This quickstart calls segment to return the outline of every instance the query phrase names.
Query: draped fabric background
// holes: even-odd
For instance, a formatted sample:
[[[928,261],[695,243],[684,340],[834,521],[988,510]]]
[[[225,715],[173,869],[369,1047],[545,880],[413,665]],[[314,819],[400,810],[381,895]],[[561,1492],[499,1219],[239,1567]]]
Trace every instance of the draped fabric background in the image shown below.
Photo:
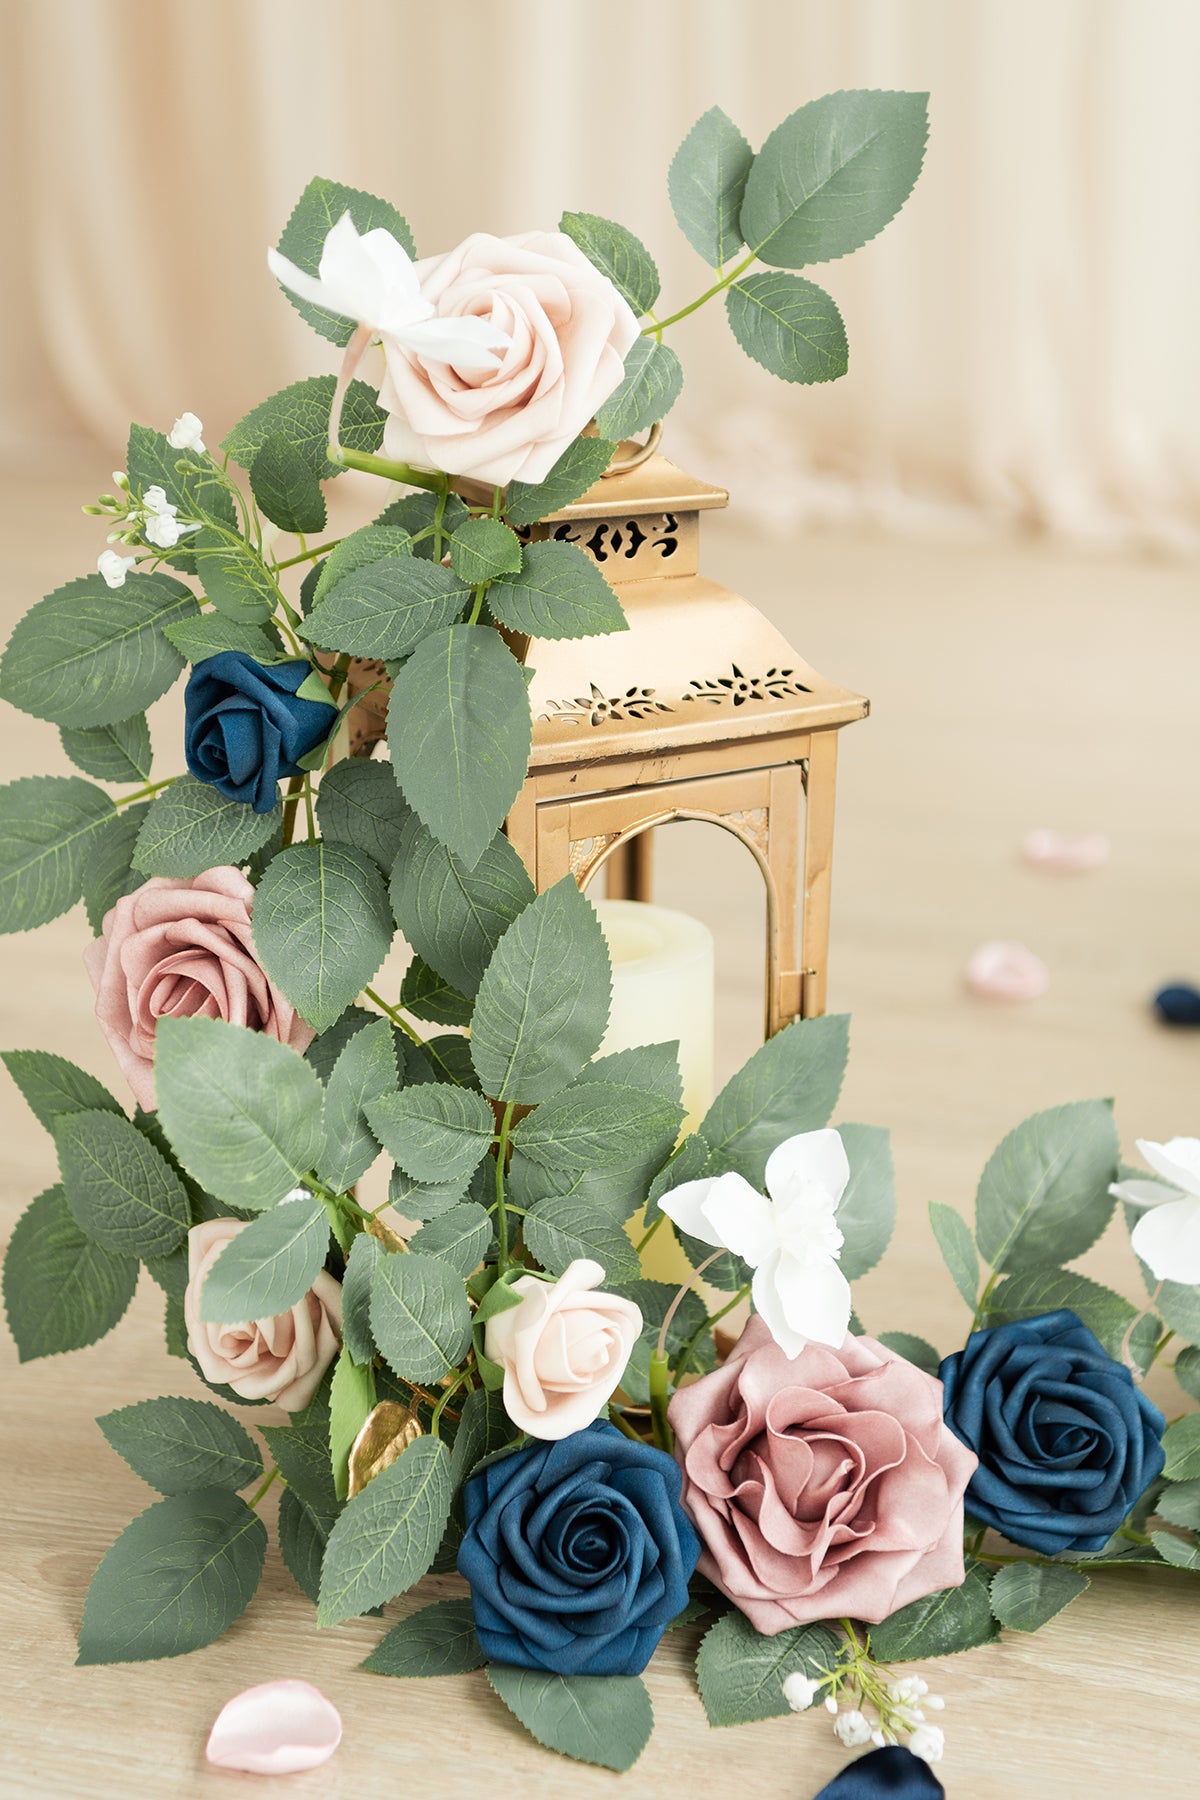
[[[130,416],[165,427],[185,407],[201,413],[213,441],[256,399],[297,376],[331,366],[329,349],[302,325],[266,274],[263,257],[308,176],[318,171],[390,196],[411,219],[420,248],[443,249],[477,227],[503,233],[555,222],[564,206],[612,215],[642,234],[658,255],[671,308],[706,286],[704,269],[672,223],[664,187],[668,159],[695,116],[719,101],[755,143],[797,103],[843,84],[929,88],[932,124],[927,166],[912,200],[886,234],[847,261],[813,271],[844,307],[851,344],[851,374],[832,387],[790,392],[741,356],[714,305],[673,335],[691,375],[670,443],[708,474],[755,487],[758,507],[784,530],[805,517],[838,516],[937,528],[976,516],[1036,524],[1078,539],[1190,551],[1200,546],[1200,107],[1200,6],[1193,0],[467,0],[449,6],[364,0],[1,0],[7,328],[0,339],[4,455],[50,457],[82,434],[117,452]]]

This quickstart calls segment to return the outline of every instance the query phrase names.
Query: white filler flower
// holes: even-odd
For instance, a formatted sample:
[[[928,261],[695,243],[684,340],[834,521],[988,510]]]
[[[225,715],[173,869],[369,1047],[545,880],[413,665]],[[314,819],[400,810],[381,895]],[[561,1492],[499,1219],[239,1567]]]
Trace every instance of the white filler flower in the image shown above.
[[[110,589],[118,589],[124,585],[128,571],[135,565],[136,557],[123,557],[111,549],[107,549],[98,556],[97,569]]]
[[[685,1233],[742,1257],[753,1269],[752,1300],[777,1343],[789,1357],[797,1357],[810,1341],[840,1348],[846,1336],[851,1309],[850,1287],[837,1262],[844,1239],[834,1217],[851,1173],[840,1133],[829,1128],[793,1136],[774,1149],[766,1165],[767,1199],[736,1172],[682,1184],[662,1197],[661,1208]]]
[[[1168,1280],[1186,1285],[1200,1285],[1200,1139],[1177,1137],[1163,1144],[1137,1139],[1137,1149],[1152,1170],[1170,1185],[1134,1179],[1113,1184],[1109,1191],[1117,1198],[1145,1211],[1131,1232],[1131,1247],[1159,1281]]]
[[[498,351],[508,348],[510,338],[487,320],[468,315],[437,319],[433,304],[422,296],[417,268],[396,238],[384,228],[375,228],[360,235],[347,211],[327,233],[315,278],[273,249],[267,251],[268,266],[283,286],[312,304],[353,321],[361,328],[430,359],[452,364],[462,372],[486,373],[499,367]]]
[[[786,1677],[783,1683],[783,1695],[792,1711],[798,1712],[810,1709],[821,1685],[819,1681],[809,1678],[801,1671],[794,1671]]]
[[[922,1723],[911,1733],[908,1746],[913,1755],[928,1763],[940,1762],[944,1754],[945,1738],[944,1731],[939,1727]]]
[[[872,1728],[867,1718],[860,1710],[852,1709],[840,1714],[834,1723],[833,1730],[840,1742],[847,1748],[858,1747],[872,1741]]]
[[[205,446],[202,440],[203,423],[193,412],[186,411],[175,420],[167,438],[168,444],[175,449],[192,451],[202,456],[205,452]]]

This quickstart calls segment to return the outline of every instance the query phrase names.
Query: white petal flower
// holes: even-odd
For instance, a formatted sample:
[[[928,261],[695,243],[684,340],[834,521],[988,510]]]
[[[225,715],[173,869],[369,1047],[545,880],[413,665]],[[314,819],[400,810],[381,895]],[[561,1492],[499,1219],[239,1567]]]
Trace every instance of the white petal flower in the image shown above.
[[[1137,1149],[1162,1182],[1131,1180],[1111,1184],[1110,1193],[1126,1203],[1145,1210],[1130,1234],[1133,1250],[1157,1278],[1187,1285],[1200,1285],[1200,1139],[1177,1137],[1163,1144],[1137,1139]]]
[[[172,548],[177,544],[182,533],[183,529],[173,515],[175,508],[169,513],[151,513],[145,521],[144,534],[147,542],[160,548]]]
[[[172,448],[192,451],[202,455],[206,452],[202,439],[203,424],[193,412],[186,411],[175,420],[167,439],[168,443]]]
[[[806,1710],[812,1705],[821,1684],[799,1671],[795,1671],[787,1676],[783,1683],[783,1694],[791,1710],[798,1712]]]
[[[742,1257],[754,1270],[752,1290],[755,1305],[776,1342],[793,1359],[810,1341],[840,1348],[848,1328],[851,1306],[850,1288],[837,1263],[844,1238],[836,1223],[836,1211],[851,1172],[839,1132],[826,1129],[793,1136],[778,1147],[766,1163],[767,1198],[755,1191],[743,1177],[733,1172],[680,1185],[662,1197],[661,1208],[685,1233]]]
[[[869,1721],[862,1712],[856,1709],[852,1709],[839,1715],[833,1726],[833,1731],[844,1747],[855,1748],[872,1741],[872,1728]]]
[[[149,515],[175,517],[179,508],[169,501],[164,488],[158,484],[146,489],[142,499],[143,510]]]
[[[940,1761],[944,1755],[945,1735],[941,1727],[923,1724],[911,1733],[908,1746],[914,1755],[927,1763],[934,1763]]]
[[[376,336],[428,358],[454,364],[462,372],[487,373],[499,367],[497,352],[509,348],[509,336],[485,319],[468,316],[438,319],[433,304],[423,297],[415,267],[402,245],[388,230],[378,227],[360,235],[347,211],[327,233],[315,278],[273,249],[267,250],[268,267],[284,287],[322,309],[353,320]]]
[[[124,585],[128,570],[135,566],[136,557],[123,557],[112,550],[105,550],[97,558],[97,569],[110,589],[117,589]]]

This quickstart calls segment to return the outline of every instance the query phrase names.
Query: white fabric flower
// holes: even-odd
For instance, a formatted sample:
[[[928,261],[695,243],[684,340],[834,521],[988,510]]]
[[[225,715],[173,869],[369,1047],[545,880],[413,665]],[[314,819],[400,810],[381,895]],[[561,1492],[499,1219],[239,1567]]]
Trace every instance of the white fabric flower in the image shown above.
[[[175,449],[192,451],[202,455],[206,452],[202,439],[203,424],[193,412],[186,411],[175,420],[167,438],[168,444]]]
[[[143,509],[147,515],[173,517],[177,515],[178,507],[169,501],[164,488],[159,485],[154,485],[145,490],[142,501]]]
[[[793,1136],[774,1149],[766,1165],[767,1199],[739,1174],[732,1172],[679,1185],[662,1197],[661,1208],[685,1233],[742,1257],[753,1269],[753,1302],[776,1343],[793,1359],[812,1341],[838,1349],[845,1340],[851,1311],[850,1287],[837,1262],[844,1239],[834,1217],[851,1172],[839,1132],[829,1128]]]
[[[415,267],[402,245],[388,230],[378,227],[360,235],[346,211],[326,236],[315,278],[273,249],[267,251],[268,266],[283,286],[315,306],[349,319],[384,340],[438,362],[452,363],[460,369],[484,374],[500,367],[497,352],[509,348],[509,336],[486,319],[470,316],[436,318],[434,305],[423,297]]]
[[[144,526],[144,536],[149,543],[160,548],[172,548],[177,544],[184,529],[173,515],[175,508],[170,512],[152,513],[147,516]]]
[[[914,1755],[927,1763],[934,1763],[940,1761],[944,1755],[945,1735],[942,1728],[927,1724],[923,1724],[911,1733],[908,1747]]]
[[[783,1683],[783,1695],[792,1711],[801,1712],[811,1707],[822,1683],[807,1677],[802,1671],[794,1671],[786,1677]]]
[[[1200,1285],[1200,1139],[1176,1137],[1163,1144],[1137,1139],[1138,1150],[1151,1169],[1170,1185],[1136,1179],[1115,1183],[1108,1190],[1117,1198],[1144,1211],[1131,1233],[1132,1248],[1159,1281],[1168,1280],[1185,1285]]]
[[[833,1731],[844,1747],[855,1748],[872,1741],[872,1726],[863,1713],[855,1708],[840,1714],[833,1726]]]
[[[118,589],[124,585],[128,571],[135,565],[136,557],[123,557],[111,549],[107,549],[100,554],[97,560],[97,569],[110,589]]]

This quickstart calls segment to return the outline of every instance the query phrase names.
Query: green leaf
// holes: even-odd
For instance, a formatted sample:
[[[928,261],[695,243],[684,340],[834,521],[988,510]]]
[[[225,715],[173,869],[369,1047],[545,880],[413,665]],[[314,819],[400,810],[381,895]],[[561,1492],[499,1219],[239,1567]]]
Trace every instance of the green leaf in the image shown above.
[[[1186,1542],[1172,1533],[1157,1531],[1150,1534],[1152,1543],[1164,1562],[1179,1568],[1194,1570],[1200,1570],[1200,1547]]]
[[[27,713],[69,728],[97,727],[126,720],[165,694],[183,668],[183,659],[164,634],[163,626],[199,611],[190,589],[167,575],[129,573],[121,589],[112,591],[98,574],[77,578],[38,603],[16,624],[0,669],[0,696]]]
[[[371,230],[384,229],[394,237],[412,259],[417,255],[409,224],[387,200],[319,176],[309,181],[287,222],[278,244],[279,252],[307,274],[316,275],[327,234],[347,211],[360,236]],[[347,344],[354,330],[354,321],[327,311],[283,288],[283,293],[301,317],[325,338],[337,345]]]
[[[338,1057],[353,1036],[360,1030],[377,1021],[381,1015],[356,1005],[346,1009],[335,1024],[315,1038],[306,1053],[306,1059],[317,1071],[323,1081],[327,1083]],[[393,1048],[396,1054],[399,1074],[403,1077],[405,1060],[405,1041],[397,1030],[393,1035]]]
[[[313,594],[314,604],[324,599],[334,588],[361,570],[392,559],[412,560],[413,552],[412,538],[409,531],[400,526],[386,526],[376,523],[359,529],[341,540],[319,566]]]
[[[688,242],[711,267],[718,268],[730,260],[743,243],[740,218],[747,178],[754,158],[751,146],[721,108],[713,105],[692,127],[673,158],[668,174],[668,193],[675,217]]]
[[[494,616],[510,629],[534,637],[551,639],[585,637],[628,630],[628,623],[617,596],[590,556],[578,546],[558,539],[528,544],[520,574],[496,580],[488,591],[488,603]]]
[[[480,982],[473,1021],[471,1054],[485,1093],[498,1100],[523,1104],[545,1101],[571,1082],[598,1048],[607,1024],[611,991],[611,978],[606,941],[593,908],[569,875],[532,901],[503,935]]]
[[[817,1680],[836,1665],[839,1647],[839,1637],[825,1624],[794,1626],[772,1636],[760,1636],[742,1613],[732,1610],[711,1627],[700,1644],[696,1666],[699,1691],[711,1726],[733,1725],[785,1715],[791,1710],[783,1693],[783,1680],[795,1670]]]
[[[649,1188],[645,1213],[645,1223],[650,1224],[660,1213],[659,1201],[665,1193],[687,1181],[697,1180],[713,1172],[710,1168],[711,1152],[700,1132],[694,1132],[683,1138],[672,1155],[654,1178]]]
[[[399,1005],[420,1019],[453,1026],[465,1026],[470,1024],[473,1009],[471,1000],[461,994],[417,956],[406,971],[400,990]]]
[[[917,1335],[902,1331],[888,1331],[880,1334],[878,1341],[898,1355],[930,1375],[937,1376],[941,1360],[940,1354],[935,1347],[925,1339]]]
[[[519,1124],[513,1134],[514,1147],[546,1168],[574,1173],[598,1168],[627,1166],[642,1142],[651,1139],[660,1162],[676,1139],[684,1115],[682,1107],[632,1087],[596,1080],[577,1083],[540,1105]]]
[[[1170,1523],[1185,1529],[1200,1530],[1200,1479],[1193,1479],[1168,1485],[1154,1503],[1153,1510],[1157,1516]]]
[[[94,935],[100,935],[105,916],[116,901],[142,885],[143,877],[131,865],[141,827],[149,811],[149,801],[125,807],[100,828],[83,870],[83,897],[89,924]]]
[[[237,1491],[262,1478],[264,1460],[247,1431],[235,1418],[213,1403],[190,1398],[168,1397],[151,1399],[106,1413],[96,1421],[111,1446],[145,1482],[167,1495],[214,1487]]]
[[[291,845],[272,860],[258,887],[253,912],[254,947],[265,970],[301,1014],[318,1031],[329,1028],[374,976],[392,944],[392,917],[385,886],[376,862],[363,850],[320,842]]]
[[[678,399],[683,383],[682,366],[675,350],[649,336],[639,336],[626,355],[622,382],[596,412],[597,427],[603,438],[619,443],[662,419]]]
[[[224,798],[213,786],[184,774],[153,799],[140,831],[134,857],[134,866],[145,873],[172,876],[193,876],[220,864],[240,864],[270,839],[281,823],[282,813],[280,806],[265,814],[255,812],[251,806]]]
[[[938,1591],[897,1610],[885,1622],[870,1627],[871,1655],[880,1662],[913,1662],[958,1652],[996,1639],[999,1630],[991,1612],[988,1571],[979,1563],[969,1564],[962,1586]]]
[[[522,546],[515,533],[500,520],[484,517],[477,517],[466,521],[454,534],[450,541],[451,564],[457,579],[469,587],[492,581],[501,576],[518,572],[522,565]]]
[[[290,1486],[285,1487],[280,1497],[278,1516],[278,1540],[283,1561],[299,1588],[315,1606],[318,1600],[321,1569],[329,1534],[336,1516],[336,1512],[323,1512],[313,1507]]]
[[[60,728],[60,737],[65,753],[76,766],[98,779],[116,784],[149,780],[152,756],[149,728],[144,712],[139,712],[126,719],[83,729]]]
[[[508,1447],[512,1447],[522,1436],[508,1416],[500,1393],[477,1389],[468,1394],[462,1406],[461,1415],[453,1446],[451,1466],[453,1487],[458,1492],[483,1460]]]
[[[188,1196],[177,1174],[150,1141],[121,1115],[100,1109],[65,1114],[56,1122],[55,1139],[67,1202],[79,1227],[109,1250],[145,1258],[167,1255],[183,1241],[192,1219]]]
[[[451,1493],[449,1454],[441,1440],[425,1435],[410,1445],[395,1462],[375,1476],[362,1492],[349,1501],[331,1532],[320,1583],[319,1624],[328,1625],[356,1616],[407,1591],[428,1571],[448,1521]],[[408,1262],[407,1257],[394,1257],[391,1261]]]
[[[997,1571],[991,1582],[990,1601],[994,1616],[1003,1627],[1028,1633],[1036,1631],[1090,1587],[1089,1576],[1067,1566],[1045,1566],[1028,1563],[1014,1563]]]
[[[222,617],[243,626],[265,625],[271,618],[278,602],[278,592],[274,581],[256,550],[241,538],[234,539],[224,533],[205,529],[190,540],[198,574],[207,598]]]
[[[3,1266],[3,1296],[8,1325],[22,1362],[81,1348],[98,1340],[122,1318],[133,1296],[139,1274],[137,1258],[111,1252],[83,1233],[74,1220],[61,1185],[42,1192],[20,1216],[10,1238]]]
[[[677,1040],[631,1046],[605,1055],[592,1061],[580,1072],[579,1081],[611,1083],[640,1088],[657,1096],[672,1106],[678,1106],[682,1099],[682,1079],[679,1063],[679,1044]]]
[[[1162,1440],[1166,1458],[1163,1473],[1168,1481],[1180,1482],[1200,1478],[1200,1414],[1188,1414],[1169,1425]]]
[[[258,1216],[224,1246],[204,1281],[200,1299],[200,1316],[204,1321],[225,1322],[270,1318],[286,1312],[306,1296],[324,1265],[329,1243],[329,1220],[323,1202],[311,1195],[302,1199],[286,1200]]]
[[[389,1183],[389,1202],[404,1219],[424,1221],[441,1216],[462,1200],[467,1194],[472,1178],[465,1177],[453,1182],[421,1182],[410,1176],[398,1166],[394,1166]]]
[[[836,1015],[799,1021],[786,1027],[758,1049],[715,1099],[699,1129],[710,1149],[714,1170],[737,1170],[756,1188],[762,1188],[768,1155],[788,1137],[825,1126],[836,1104],[848,1055],[848,1016]]]
[[[184,657],[194,665],[224,651],[242,652],[265,666],[278,662],[295,660],[291,653],[283,649],[277,634],[259,625],[240,623],[220,612],[209,611],[164,628],[166,635]]]
[[[471,1316],[461,1279],[439,1258],[412,1253],[387,1255],[378,1262],[371,1297],[371,1326],[377,1345],[400,1380],[427,1383],[439,1380],[460,1363],[471,1343]]]
[[[1193,1346],[1186,1346],[1178,1355],[1173,1366],[1173,1371],[1179,1384],[1191,1398],[1200,1400],[1200,1350]],[[7,1055],[4,1060],[8,1061]]]
[[[841,257],[861,246],[881,231],[907,199],[921,169],[927,132],[926,94],[868,90],[845,90],[820,97],[794,112],[768,136],[749,170],[740,218],[741,237],[764,261],[776,267],[795,268]]]
[[[386,874],[391,871],[402,841],[405,828],[411,816],[389,765],[351,756],[338,763],[323,775],[318,791],[316,813],[322,836],[370,854]]]
[[[441,1083],[421,1085],[383,1096],[367,1105],[366,1114],[372,1130],[399,1165],[419,1181],[451,1182],[470,1175],[485,1155],[495,1134],[495,1118],[485,1099],[472,1092]]]
[[[88,1591],[79,1642],[78,1664],[139,1661],[184,1654],[215,1641],[248,1606],[261,1576],[267,1540],[265,1525],[242,1499],[225,1489],[213,1487],[171,1496],[155,1503],[128,1526],[104,1557]]]
[[[835,1215],[845,1241],[839,1260],[841,1269],[848,1281],[856,1281],[881,1261],[892,1235],[896,1218],[896,1196],[889,1133],[885,1128],[850,1123],[838,1127],[850,1166],[850,1178]]]
[[[359,1365],[344,1345],[335,1363],[330,1390],[330,1454],[336,1497],[345,1501],[348,1491],[348,1462],[353,1445],[376,1402],[376,1383],[370,1359]]]
[[[376,527],[401,527],[416,538],[418,533],[431,532],[412,545],[413,554],[440,563],[442,551],[435,554],[436,535],[430,530],[434,525],[441,505],[442,538],[446,541],[469,517],[467,506],[457,494],[450,493],[444,498],[432,492],[419,492],[402,496],[388,505],[373,522]]]
[[[560,228],[578,246],[598,270],[611,281],[636,315],[643,316],[653,306],[660,290],[658,270],[649,252],[637,237],[625,227],[594,214],[579,212],[566,212],[561,217]]]
[[[472,1201],[453,1207],[433,1221],[424,1225],[410,1240],[410,1251],[438,1257],[456,1271],[465,1280],[483,1261],[493,1241],[493,1228],[488,1212],[482,1205]]]
[[[338,1058],[328,1079],[324,1111],[325,1145],[315,1170],[323,1183],[336,1193],[344,1193],[362,1177],[378,1156],[379,1146],[365,1119],[365,1106],[396,1089],[399,1077],[390,1021],[379,1019],[354,1033]]]
[[[89,1073],[63,1058],[42,1050],[13,1050],[0,1053],[0,1058],[38,1121],[53,1135],[61,1115],[104,1108],[124,1118],[120,1104],[104,1085]]]
[[[331,374],[311,377],[289,385],[252,409],[230,432],[221,446],[235,462],[248,471],[268,438],[280,433],[299,451],[319,480],[332,479],[343,472],[342,465],[331,462],[327,454],[329,418],[337,378]],[[386,418],[368,384],[356,379],[350,383],[343,408],[339,436],[343,448],[369,453],[379,450]]]
[[[517,481],[510,482],[505,494],[505,515],[510,525],[520,528],[536,523],[576,501],[599,480],[609,466],[616,446],[604,438],[581,437],[574,440],[561,455],[542,482],[534,484]]]
[[[392,557],[357,568],[328,589],[309,614],[304,635],[317,646],[368,658],[390,660],[409,656],[425,638],[454,624],[471,597],[450,569],[409,556]]]
[[[148,427],[131,424],[127,447],[127,468],[132,496],[140,503],[149,487],[161,485],[169,502],[177,507],[180,521],[208,521],[237,531],[238,523],[233,499],[209,457],[171,447],[165,434]],[[191,537],[185,536],[175,548],[162,554],[171,565],[190,574],[196,569]]]
[[[287,1426],[265,1426],[261,1428],[269,1450],[288,1487],[320,1516],[332,1518],[338,1511],[330,1459],[329,1409],[327,1399],[310,1417],[297,1419]]]
[[[520,857],[506,837],[496,835],[473,866],[469,868],[414,817],[402,834],[391,878],[391,899],[395,917],[405,937],[425,962],[465,996],[474,997],[483,974],[503,934],[535,897],[535,889]]]
[[[555,1195],[539,1202],[526,1216],[524,1223],[526,1244],[531,1252],[548,1272],[560,1277],[572,1261],[582,1258],[593,1258],[603,1267],[609,1282],[632,1282],[640,1276],[639,1259],[630,1239],[620,1224],[598,1213],[588,1200],[570,1196]]]
[[[1143,1372],[1149,1367],[1159,1333],[1159,1322],[1153,1314],[1145,1314],[1114,1291],[1070,1269],[1045,1268],[1007,1277],[990,1295],[984,1322],[990,1326],[1013,1321],[1036,1318],[1061,1308],[1069,1309],[1095,1334],[1108,1354],[1120,1362],[1131,1325],[1128,1350]]]
[[[102,829],[115,817],[112,799],[100,789],[78,777],[33,776],[19,779],[0,788],[0,931],[9,932],[25,931],[43,924],[65,912],[80,898],[87,861],[94,852]]]
[[[389,745],[396,774],[407,801],[432,832],[470,868],[474,868],[506,816],[524,781],[531,741],[531,721],[524,673],[497,631],[490,626],[458,624],[425,637],[395,678],[389,706]]]
[[[726,308],[730,326],[739,345],[754,360],[780,379],[805,385],[838,379],[848,368],[848,346],[842,317],[832,297],[815,283],[785,272],[766,271],[744,277],[726,291]]]
[[[1159,1284],[1146,1267],[1141,1265],[1147,1290],[1155,1295],[1154,1305],[1165,1324],[1189,1345],[1200,1345],[1200,1287],[1165,1281]]]
[[[178,1157],[196,1180],[221,1200],[258,1211],[274,1205],[313,1167],[323,1148],[322,1112],[323,1092],[316,1071],[292,1050],[263,1033],[199,1016],[160,1019],[156,1033],[155,1076],[159,1118]]]
[[[277,433],[268,436],[254,457],[249,473],[252,492],[260,511],[283,531],[299,534],[322,531],[326,522],[326,503],[318,481],[307,458],[284,435]]]
[[[357,1364],[366,1364],[373,1359],[376,1347],[370,1328],[370,1296],[376,1263],[384,1252],[379,1240],[364,1230],[354,1236],[347,1259],[342,1284],[342,1336],[346,1350]]]
[[[632,1766],[649,1740],[654,1721],[650,1696],[640,1677],[625,1675],[603,1676],[567,1676],[491,1662],[485,1669],[490,1686],[538,1743],[573,1759],[621,1772]]]
[[[621,1283],[618,1292],[638,1306],[643,1318],[643,1327],[621,1379],[620,1388],[635,1405],[649,1405],[649,1364],[651,1352],[656,1348],[662,1325],[675,1301],[680,1299],[671,1317],[666,1340],[668,1360],[673,1367],[684,1345],[695,1337],[696,1345],[687,1365],[693,1373],[706,1371],[714,1365],[715,1351],[711,1336],[707,1330],[708,1308],[694,1289],[689,1289],[679,1299],[679,1287],[674,1283],[641,1278]]]
[[[1117,1177],[1119,1146],[1110,1102],[1097,1100],[1072,1103],[1032,1115],[1004,1139],[984,1168],[976,1199],[976,1239],[982,1256],[997,1270],[1027,1271],[1046,1264],[1057,1265],[1076,1259],[1102,1235],[1116,1205],[1108,1190]]]
[[[399,1622],[385,1637],[360,1667],[370,1672],[404,1678],[429,1677],[465,1673],[482,1666],[485,1660],[476,1635],[470,1599],[435,1601]]]
[[[973,1314],[979,1289],[979,1261],[969,1224],[955,1208],[938,1202],[930,1202],[928,1211],[932,1228],[944,1261],[964,1302]]]

